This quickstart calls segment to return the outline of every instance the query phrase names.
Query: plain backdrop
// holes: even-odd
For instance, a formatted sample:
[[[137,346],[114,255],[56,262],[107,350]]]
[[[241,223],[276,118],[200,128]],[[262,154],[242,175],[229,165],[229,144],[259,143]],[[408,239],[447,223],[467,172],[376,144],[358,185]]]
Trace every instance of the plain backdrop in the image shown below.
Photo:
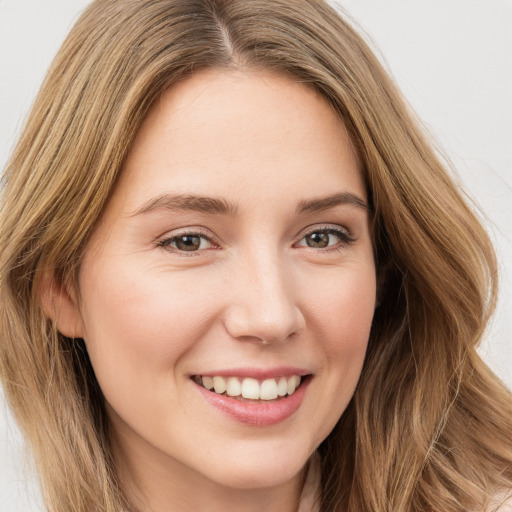
[[[473,198],[485,215],[485,222],[495,242],[500,262],[502,286],[498,311],[481,348],[481,355],[512,389],[512,345],[510,341],[512,324],[512,0],[342,0],[339,4],[350,13],[354,23],[364,31],[369,42],[379,50],[380,57],[439,146],[455,165],[457,181]],[[0,169],[4,166],[47,68],[68,31],[88,0],[0,0]],[[43,509],[30,457],[23,456],[21,437],[2,398],[0,389],[0,512],[34,512]]]

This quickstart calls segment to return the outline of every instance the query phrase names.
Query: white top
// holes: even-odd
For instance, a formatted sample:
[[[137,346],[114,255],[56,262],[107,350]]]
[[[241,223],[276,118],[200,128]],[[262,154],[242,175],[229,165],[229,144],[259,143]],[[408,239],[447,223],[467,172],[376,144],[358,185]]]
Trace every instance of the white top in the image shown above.
[[[497,495],[493,501],[492,500],[491,506],[488,512],[512,512],[512,491],[508,491],[501,494]]]

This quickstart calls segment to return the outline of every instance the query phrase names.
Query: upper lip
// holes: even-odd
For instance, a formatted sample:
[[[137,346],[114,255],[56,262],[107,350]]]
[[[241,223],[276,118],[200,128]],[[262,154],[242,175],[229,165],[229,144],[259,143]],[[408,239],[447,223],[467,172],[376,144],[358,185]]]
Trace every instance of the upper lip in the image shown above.
[[[310,370],[302,368],[286,366],[281,366],[279,367],[267,368],[241,367],[226,369],[203,372],[195,375],[207,376],[212,377],[216,376],[229,377],[240,377],[244,378],[247,377],[261,380],[279,377],[289,377],[293,375],[304,376],[312,373]]]

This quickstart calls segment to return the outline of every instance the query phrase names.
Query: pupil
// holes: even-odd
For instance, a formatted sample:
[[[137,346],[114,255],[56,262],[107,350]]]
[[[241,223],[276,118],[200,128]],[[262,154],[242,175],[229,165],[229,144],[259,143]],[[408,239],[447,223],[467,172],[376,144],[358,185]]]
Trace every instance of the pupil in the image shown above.
[[[311,247],[320,248],[327,247],[329,242],[329,235],[326,233],[313,233],[307,236],[307,245]]]
[[[191,235],[185,235],[187,236],[182,236],[178,238],[176,242],[176,246],[181,250],[188,251],[193,251],[199,249],[200,243],[200,237]]]

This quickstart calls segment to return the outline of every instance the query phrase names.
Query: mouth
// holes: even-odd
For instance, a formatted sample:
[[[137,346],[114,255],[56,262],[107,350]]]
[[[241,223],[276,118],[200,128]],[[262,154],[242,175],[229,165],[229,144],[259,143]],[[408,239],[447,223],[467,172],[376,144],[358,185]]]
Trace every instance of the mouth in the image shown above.
[[[196,375],[191,377],[196,384],[209,391],[218,395],[227,396],[243,402],[266,403],[275,402],[291,396],[305,383],[305,381],[310,379],[312,375],[297,375],[283,376],[261,380],[251,377],[208,375]]]

